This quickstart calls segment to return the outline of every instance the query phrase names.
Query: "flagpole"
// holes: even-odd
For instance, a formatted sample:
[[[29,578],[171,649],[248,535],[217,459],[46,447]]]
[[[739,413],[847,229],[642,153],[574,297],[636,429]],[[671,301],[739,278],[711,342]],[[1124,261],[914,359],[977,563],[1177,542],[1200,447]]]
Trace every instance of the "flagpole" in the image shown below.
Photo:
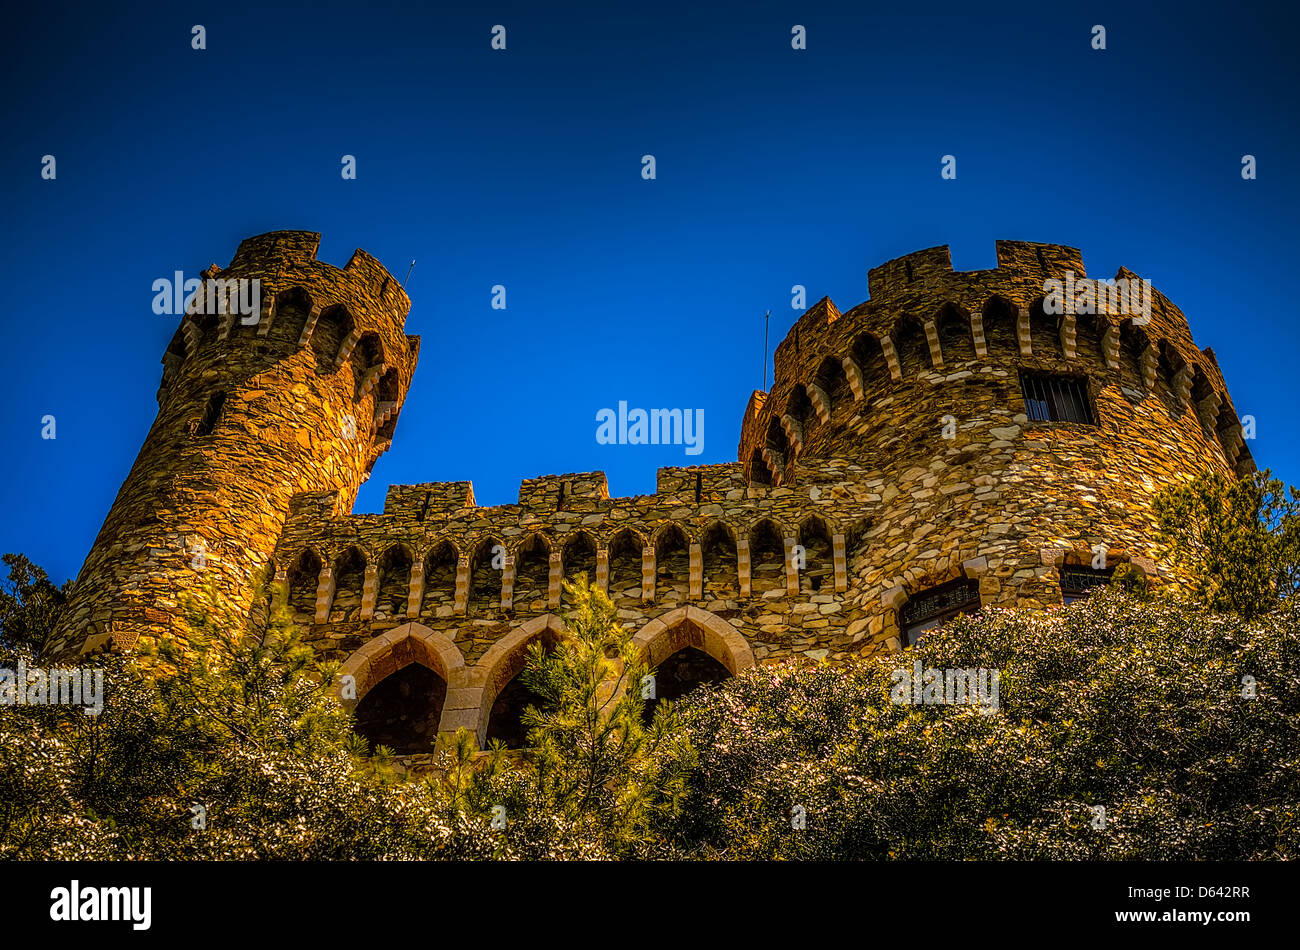
[[[770,310],[765,313],[764,344],[763,367],[763,386],[762,391],[766,392],[767,388],[766,383],[767,359],[768,347],[768,325],[770,318]]]

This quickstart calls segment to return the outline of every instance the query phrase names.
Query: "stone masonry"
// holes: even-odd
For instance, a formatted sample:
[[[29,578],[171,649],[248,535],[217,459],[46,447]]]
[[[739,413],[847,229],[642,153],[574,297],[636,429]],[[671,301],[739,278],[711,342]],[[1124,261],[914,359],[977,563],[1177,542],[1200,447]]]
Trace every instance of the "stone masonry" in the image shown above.
[[[60,657],[131,644],[176,629],[180,594],[212,577],[229,607],[262,616],[257,590],[287,607],[313,647],[355,679],[357,703],[377,684],[414,661],[445,682],[439,733],[466,727],[483,742],[496,700],[522,667],[527,644],[556,637],[564,610],[561,580],[584,572],[607,590],[653,666],[691,646],[730,671],[797,658],[831,661],[903,648],[899,616],[910,597],[961,577],[977,581],[981,605],[1045,607],[1061,603],[1060,568],[1089,564],[1102,545],[1111,564],[1129,562],[1156,585],[1179,579],[1156,555],[1151,501],[1157,491],[1207,470],[1244,473],[1255,468],[1213,352],[1196,348],[1182,312],[1154,290],[1149,322],[1113,315],[1050,315],[1043,306],[1045,279],[1085,274],[1079,251],[1055,245],[997,241],[997,269],[954,273],[946,246],[913,253],[869,271],[869,300],[843,313],[826,297],[803,314],[776,351],[773,388],[749,397],[735,463],[660,469],[654,495],[611,499],[603,472],[554,475],[523,481],[517,504],[479,508],[469,482],[390,486],[382,514],[351,514],[356,491],[390,441],[419,355],[419,339],[402,331],[410,303],[393,276],[360,249],[342,270],[314,260],[319,234],[278,231],[243,241],[224,277],[261,277],[263,317],[255,327],[225,316],[187,315],[166,353],[157,419],[73,587],[70,606],[46,653]],[[1021,381],[1023,373],[1049,373],[1085,387],[1092,423],[1030,421]]]

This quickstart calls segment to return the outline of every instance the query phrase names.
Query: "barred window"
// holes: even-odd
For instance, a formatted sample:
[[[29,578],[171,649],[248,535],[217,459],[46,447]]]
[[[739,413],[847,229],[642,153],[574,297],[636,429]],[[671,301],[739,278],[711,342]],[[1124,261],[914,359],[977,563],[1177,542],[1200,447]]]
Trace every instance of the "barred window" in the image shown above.
[[[959,578],[923,592],[908,600],[900,610],[899,623],[903,630],[906,645],[911,646],[918,642],[926,631],[938,626],[960,614],[975,612],[980,605],[978,580]]]
[[[1058,421],[1095,425],[1087,393],[1087,383],[1086,378],[1025,372],[1021,374],[1022,389],[1029,418],[1035,421]]]
[[[1060,580],[1063,602],[1069,604],[1084,598],[1092,589],[1108,584],[1114,571],[1113,567],[1098,569],[1081,565],[1065,565],[1060,572]]]

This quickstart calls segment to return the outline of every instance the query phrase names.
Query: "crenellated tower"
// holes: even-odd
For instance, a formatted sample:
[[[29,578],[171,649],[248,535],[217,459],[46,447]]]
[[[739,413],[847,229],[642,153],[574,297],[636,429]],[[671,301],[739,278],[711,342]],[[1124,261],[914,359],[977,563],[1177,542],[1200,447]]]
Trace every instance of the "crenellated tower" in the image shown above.
[[[194,299],[164,355],[157,417],[72,588],[69,606],[45,651],[50,656],[67,657],[108,647],[129,648],[142,636],[163,635],[176,623],[182,595],[211,579],[230,608],[247,613],[258,585],[270,580],[266,571],[295,494],[332,491],[337,515],[346,514],[379,455],[388,448],[418,359],[419,338],[403,332],[411,302],[396,279],[373,257],[358,249],[343,269],[316,260],[319,233],[281,230],[243,240],[228,268],[211,265],[201,276],[217,290]],[[258,279],[260,313],[243,315],[232,293]]]

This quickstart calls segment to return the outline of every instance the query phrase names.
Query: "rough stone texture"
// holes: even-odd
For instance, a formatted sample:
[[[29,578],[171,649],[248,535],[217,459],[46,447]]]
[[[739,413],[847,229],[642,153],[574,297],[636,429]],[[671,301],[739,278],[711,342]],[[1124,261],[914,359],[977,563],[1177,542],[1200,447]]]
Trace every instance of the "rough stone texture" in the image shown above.
[[[1156,584],[1178,579],[1155,555],[1151,497],[1203,470],[1248,472],[1253,465],[1213,352],[1197,350],[1181,311],[1156,291],[1148,325],[1117,316],[1048,317],[1039,307],[1045,278],[1085,274],[1077,249],[998,241],[996,270],[953,273],[947,247],[919,251],[869,271],[870,301],[842,313],[825,297],[804,314],[775,352],[774,387],[749,398],[736,463],[660,469],[654,495],[610,499],[603,473],[556,474],[523,482],[517,504],[478,508],[469,482],[391,486],[382,515],[349,514],[357,488],[389,440],[414,368],[419,340],[401,332],[409,302],[388,273],[360,250],[343,271],[314,261],[315,234],[278,232],[245,241],[225,276],[261,276],[278,302],[269,333],[238,325],[224,342],[208,327],[192,348],[179,330],[166,362],[159,417],[78,578],[51,652],[66,653],[165,632],[175,620],[177,596],[196,582],[187,539],[201,537],[226,597],[241,609],[261,611],[254,582],[267,578],[321,655],[344,660],[359,695],[411,661],[429,666],[448,682],[440,731],[466,726],[484,740],[493,703],[520,668],[530,639],[554,637],[562,607],[559,580],[583,572],[603,583],[654,663],[693,646],[731,671],[799,656],[828,662],[900,648],[899,609],[915,594],[958,577],[977,578],[984,605],[1059,605],[1059,567],[1092,561],[1094,545],[1106,545],[1109,563],[1132,561]],[[1085,377],[1095,424],[1029,421],[1019,379],[1021,368]],[[230,394],[213,434],[193,439],[186,431],[217,388]],[[368,334],[337,369],[329,362],[350,322]],[[334,330],[322,314],[307,344],[296,343],[312,309],[345,306]],[[338,434],[346,413],[358,419],[355,441]]]

